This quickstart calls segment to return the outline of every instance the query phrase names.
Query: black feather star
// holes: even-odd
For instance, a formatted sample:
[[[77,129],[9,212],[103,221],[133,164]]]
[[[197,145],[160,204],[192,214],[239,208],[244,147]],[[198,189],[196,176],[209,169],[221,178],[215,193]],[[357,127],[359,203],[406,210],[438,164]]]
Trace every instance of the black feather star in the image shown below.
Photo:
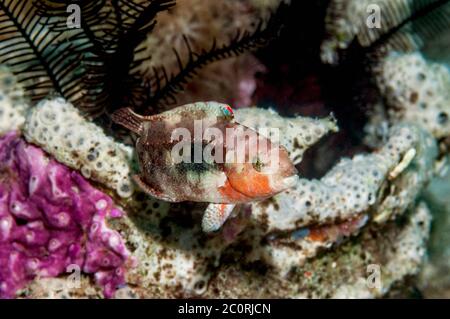
[[[274,36],[282,23],[280,19],[273,19],[263,28],[262,24],[252,33],[245,32],[239,33],[226,45],[219,48],[214,43],[210,49],[194,54],[186,41],[189,51],[189,60],[183,64],[177,52],[180,69],[177,74],[166,75],[164,65],[155,70],[155,77],[149,81],[142,81],[141,75],[135,71],[138,64],[143,62],[135,59],[137,48],[154,28],[158,14],[176,4],[171,0],[155,0],[151,1],[133,0],[1,0],[0,5],[0,63],[7,65],[23,84],[31,99],[37,101],[54,92],[61,95],[80,109],[88,116],[95,117],[114,110],[125,105],[131,105],[148,113],[161,104],[167,103],[200,68],[211,62],[239,54],[247,50],[261,46]],[[67,8],[71,3],[80,6],[81,23],[80,28],[68,29],[67,22],[68,13]]]
[[[410,52],[418,50],[424,47],[426,43],[443,35],[450,27],[450,0],[401,0],[397,1],[392,1],[378,2],[380,9],[382,22],[380,28],[362,28],[351,46],[351,50],[359,52],[340,52],[341,58],[347,56],[353,58],[357,55],[376,61],[387,52],[394,50],[402,52]],[[365,25],[366,16],[362,16],[360,25]]]
[[[201,68],[213,62],[240,55],[244,52],[260,48],[268,44],[272,40],[277,38],[282,29],[288,6],[282,3],[272,15],[268,22],[261,21],[253,32],[237,32],[234,38],[230,40],[228,44],[218,47],[215,40],[213,42],[211,48],[197,53],[193,51],[187,38],[183,37],[188,53],[188,57],[187,62],[183,62],[178,52],[173,48],[178,64],[178,73],[168,75],[164,66],[153,69],[153,77],[134,92],[134,104],[144,113],[149,113],[149,106],[169,106],[176,103],[176,94],[182,90],[189,80],[193,78]],[[132,71],[131,75],[137,79],[143,77],[140,72]]]
[[[382,19],[381,28],[362,28],[348,49],[339,50],[339,63],[335,65],[325,65],[321,77],[322,94],[327,104],[333,105],[337,117],[345,120],[340,122],[343,129],[351,133],[355,144],[360,143],[363,136],[363,126],[367,123],[368,105],[373,105],[378,96],[378,88],[373,80],[378,70],[379,63],[392,51],[407,53],[422,49],[427,43],[439,37],[449,30],[450,24],[450,0],[400,0],[396,1],[382,1],[376,2],[381,8]],[[363,15],[359,25],[365,25],[367,16]]]
[[[407,52],[414,51],[422,48],[426,42],[439,37],[450,28],[450,0],[416,0],[410,2],[409,10],[405,11],[410,13],[405,16],[400,13],[398,8],[389,6],[385,8],[385,15],[391,27],[383,32],[377,32],[376,29],[367,29],[367,34],[372,41],[367,42],[368,47],[374,50],[379,48],[390,49]]]
[[[85,99],[86,95],[93,93],[81,90],[84,73],[84,66],[83,59],[85,52],[89,51],[91,44],[88,39],[79,36],[79,31],[75,29],[67,32],[59,31],[49,28],[53,18],[39,16],[36,8],[30,1],[2,0],[0,4],[0,63],[8,66],[22,84],[32,100],[40,100],[52,92],[58,92],[74,103],[90,103],[89,99]]]
[[[126,103],[127,92],[130,88],[129,71],[133,62],[135,48],[142,42],[154,26],[156,22],[155,18],[158,13],[167,9],[175,3],[170,0],[156,0],[140,4],[136,1],[124,0],[80,0],[76,1],[58,0],[36,0],[35,6],[42,17],[53,18],[51,25],[52,29],[59,31],[67,30],[66,23],[66,9],[69,4],[74,3],[80,7],[81,18],[82,24],[76,38],[87,40],[91,46],[84,51],[83,63],[86,67],[81,72],[83,76],[85,91],[95,93],[85,97],[90,101],[94,99],[95,103],[75,103],[75,105],[93,117],[100,115],[108,110],[112,111]]]

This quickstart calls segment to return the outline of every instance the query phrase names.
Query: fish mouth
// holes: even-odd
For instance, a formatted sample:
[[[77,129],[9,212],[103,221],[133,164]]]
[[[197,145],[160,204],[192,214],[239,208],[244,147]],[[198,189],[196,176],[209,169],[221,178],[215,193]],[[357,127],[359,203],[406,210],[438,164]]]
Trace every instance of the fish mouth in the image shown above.
[[[283,186],[287,188],[290,188],[295,186],[299,180],[299,176],[297,175],[294,175],[287,177],[283,179]]]

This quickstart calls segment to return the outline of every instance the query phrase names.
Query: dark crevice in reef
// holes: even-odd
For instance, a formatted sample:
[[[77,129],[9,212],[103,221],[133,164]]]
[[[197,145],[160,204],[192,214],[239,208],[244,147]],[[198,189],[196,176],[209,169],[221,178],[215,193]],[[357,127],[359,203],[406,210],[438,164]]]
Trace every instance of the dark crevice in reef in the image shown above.
[[[320,178],[343,157],[350,156],[365,149],[362,143],[362,139],[364,135],[363,128],[367,121],[366,101],[373,99],[376,95],[367,73],[364,56],[354,59],[348,59],[349,63],[336,67],[324,65],[320,59],[320,45],[325,33],[324,27],[322,23],[325,17],[328,1],[316,1],[307,3],[294,1],[291,6],[290,14],[279,38],[272,42],[270,46],[257,52],[257,56],[267,68],[267,72],[258,76],[258,88],[254,96],[256,104],[261,107],[275,107],[280,114],[287,116],[300,115],[312,117],[325,117],[333,113],[337,120],[341,131],[326,137],[307,151],[299,169],[301,176],[309,178]]]

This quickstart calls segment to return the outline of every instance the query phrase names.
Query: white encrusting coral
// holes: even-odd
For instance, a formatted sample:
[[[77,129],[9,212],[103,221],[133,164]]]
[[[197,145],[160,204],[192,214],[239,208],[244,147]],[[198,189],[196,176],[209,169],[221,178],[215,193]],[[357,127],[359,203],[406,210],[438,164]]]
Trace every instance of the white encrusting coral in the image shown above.
[[[159,209],[153,209],[152,213],[148,214],[136,211],[126,218],[123,232],[127,239],[128,244],[134,247],[133,255],[138,261],[137,267],[129,270],[129,282],[138,282],[143,287],[157,287],[160,292],[167,297],[172,295],[197,296],[203,294],[206,290],[210,279],[214,272],[214,268],[219,266],[220,257],[223,251],[229,244],[219,236],[208,238],[201,230],[199,221],[196,221],[192,227],[186,227],[177,223],[170,214],[183,214],[183,212],[173,212],[169,211],[163,212]],[[195,214],[196,208],[184,213]]]
[[[296,187],[269,200],[252,204],[252,229],[245,236],[253,237],[255,244],[250,259],[261,259],[273,266],[281,275],[285,275],[293,266],[302,264],[309,258],[315,256],[320,248],[328,248],[343,237],[357,233],[361,227],[365,225],[368,217],[379,223],[383,223],[401,214],[413,204],[419,192],[433,175],[434,164],[438,154],[435,141],[430,134],[417,126],[401,124],[392,129],[387,143],[379,151],[365,155],[358,155],[351,159],[343,159],[326,175],[320,180],[310,180],[300,179]],[[260,245],[261,238],[267,236],[267,245]],[[326,225],[318,229],[316,225]]]
[[[345,242],[335,249],[319,255],[309,261],[302,266],[296,265],[287,277],[274,276],[271,272],[258,273],[257,271],[242,271],[238,265],[224,265],[210,284],[211,287],[205,297],[226,298],[372,298],[385,296],[393,285],[402,281],[407,275],[416,275],[426,254],[426,246],[430,226],[431,214],[425,204],[421,203],[407,212],[402,223],[391,222],[381,227],[368,225],[357,239]],[[379,271],[381,275],[377,283],[372,280],[375,271]]]
[[[24,125],[26,111],[28,110],[29,106],[24,95],[25,93],[23,89],[17,81],[15,76],[4,66],[0,66],[0,136],[12,130],[18,130]]]
[[[237,264],[220,266],[211,282],[202,296],[208,298],[372,298],[384,296],[391,286],[409,275],[415,275],[419,271],[421,263],[426,255],[426,245],[428,237],[431,218],[430,211],[424,203],[420,203],[408,213],[406,221],[399,226],[394,221],[382,228],[383,236],[374,236],[373,233],[381,229],[364,229],[358,241],[348,242],[327,254],[324,254],[301,267],[288,279],[282,278],[268,274],[261,275],[256,272],[242,271]],[[28,296],[43,298],[55,296],[64,296],[65,298],[82,297],[98,298],[100,294],[89,282],[86,278],[82,277],[80,289],[64,289],[71,278],[62,280],[52,285],[48,284],[48,279],[40,279],[27,288]],[[160,287],[149,283],[147,278],[151,278],[154,273],[146,273],[142,268],[143,274],[136,274],[136,281],[132,278],[128,278],[130,285],[119,290],[115,296],[122,298],[141,298],[182,297],[187,295],[180,293],[171,294],[165,286]],[[368,285],[369,266],[378,266],[381,273],[380,286]]]
[[[406,224],[400,231],[392,225],[384,233],[385,235],[382,240],[373,239],[374,243],[379,245],[379,249],[384,255],[384,260],[383,264],[378,264],[372,263],[372,268],[365,268],[368,270],[376,267],[380,267],[381,275],[380,286],[373,285],[367,285],[368,281],[367,276],[363,281],[364,285],[358,286],[352,283],[344,284],[334,291],[332,297],[335,298],[371,298],[380,297],[386,294],[394,284],[398,283],[407,276],[413,276],[417,274],[426,256],[427,245],[432,217],[429,209],[424,202],[420,202],[416,207],[411,208],[411,212]]]
[[[253,212],[252,217],[264,226],[267,232],[276,231],[288,231],[312,224],[322,224],[346,220],[368,209],[377,202],[381,186],[390,178],[390,173],[394,172],[398,175],[414,161],[421,161],[419,167],[424,171],[432,169],[434,164],[433,160],[437,155],[436,146],[433,139],[420,129],[412,125],[400,125],[392,129],[389,140],[383,148],[373,154],[358,155],[351,159],[343,159],[320,180],[314,180],[300,179],[296,187],[278,195],[266,201],[253,204]],[[412,159],[410,158],[411,151],[416,153]],[[399,164],[403,170],[398,172]],[[401,160],[411,160],[407,163]]]
[[[417,274],[426,255],[427,249],[426,245],[428,240],[432,217],[429,209],[424,202],[420,202],[417,206],[407,225],[403,231],[399,233],[393,246],[387,250],[387,259],[388,261],[384,268],[385,276],[388,275],[391,282],[399,281],[406,276]],[[383,288],[383,293],[386,293],[390,287],[386,285]]]
[[[338,127],[335,120],[332,116],[322,119],[313,119],[299,116],[290,118],[281,116],[273,110],[269,109],[264,109],[253,107],[238,109],[235,112],[235,118],[237,122],[253,129],[268,138],[273,138],[268,133],[274,129],[278,130],[279,141],[275,141],[282,145],[288,150],[291,160],[296,164],[300,163],[303,157],[304,152],[310,147],[318,142],[323,137],[329,133],[338,131]]]
[[[27,117],[24,134],[28,141],[39,146],[52,155],[60,162],[74,169],[80,170],[84,177],[98,182],[115,191],[122,197],[130,197],[133,193],[133,186],[131,178],[131,172],[133,153],[132,148],[116,142],[110,137],[106,135],[102,129],[93,123],[85,119],[75,107],[61,98],[49,100],[44,100],[31,110]]]
[[[381,61],[375,72],[378,85],[381,93],[384,98],[387,110],[388,121],[392,123],[396,123],[400,121],[406,121],[415,123],[421,125],[439,139],[450,135],[450,73],[449,68],[442,64],[428,61],[418,52],[409,54],[392,53]]]

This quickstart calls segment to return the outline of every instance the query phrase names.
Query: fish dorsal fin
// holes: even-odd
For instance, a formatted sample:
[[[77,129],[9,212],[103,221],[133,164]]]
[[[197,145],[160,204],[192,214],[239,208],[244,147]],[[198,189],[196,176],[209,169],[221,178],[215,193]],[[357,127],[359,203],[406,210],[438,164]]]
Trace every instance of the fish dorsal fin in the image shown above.
[[[140,135],[142,134],[143,128],[143,123],[148,121],[148,117],[142,116],[136,113],[130,108],[126,107],[127,108],[122,108],[116,111],[111,115],[111,119],[116,123],[123,126],[128,129]]]

